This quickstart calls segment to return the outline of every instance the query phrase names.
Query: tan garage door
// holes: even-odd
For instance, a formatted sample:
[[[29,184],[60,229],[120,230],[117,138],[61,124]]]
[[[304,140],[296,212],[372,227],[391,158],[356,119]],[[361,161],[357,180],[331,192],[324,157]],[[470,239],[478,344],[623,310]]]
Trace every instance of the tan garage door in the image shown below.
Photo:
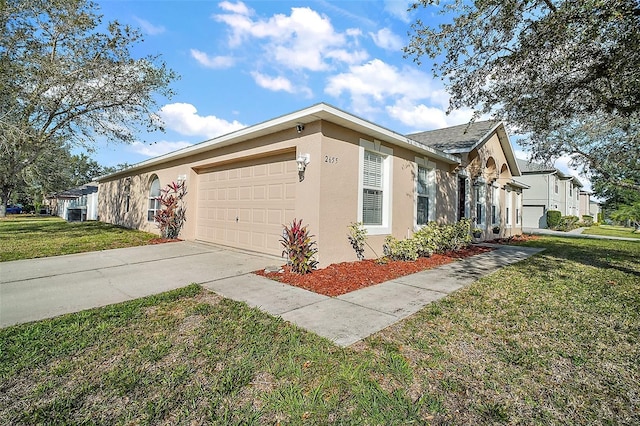
[[[298,179],[295,153],[287,153],[263,158],[234,163],[210,168],[199,175],[198,192],[198,207],[195,239],[279,256],[283,250],[279,241],[282,234],[282,225],[293,219],[295,207],[295,190]]]

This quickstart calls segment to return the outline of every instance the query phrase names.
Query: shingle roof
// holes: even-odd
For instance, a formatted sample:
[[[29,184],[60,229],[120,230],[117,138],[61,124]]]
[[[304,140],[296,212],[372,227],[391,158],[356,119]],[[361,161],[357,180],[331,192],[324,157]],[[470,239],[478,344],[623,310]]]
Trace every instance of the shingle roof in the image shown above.
[[[440,129],[416,133],[407,135],[407,137],[428,146],[448,152],[456,152],[469,151],[497,125],[498,121],[488,120],[490,121],[481,121]]]
[[[527,160],[519,159],[518,157],[517,161],[519,169],[523,173],[542,173],[546,172],[549,173],[558,172],[554,167],[538,163],[530,162]]]

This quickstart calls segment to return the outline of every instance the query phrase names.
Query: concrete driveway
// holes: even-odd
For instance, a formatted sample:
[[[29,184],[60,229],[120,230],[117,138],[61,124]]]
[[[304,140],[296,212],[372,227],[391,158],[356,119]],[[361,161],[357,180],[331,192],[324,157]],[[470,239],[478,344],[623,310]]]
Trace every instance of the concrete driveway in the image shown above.
[[[6,262],[0,263],[0,327],[33,321],[134,299],[182,287],[192,283],[204,283],[241,275],[271,265],[282,264],[279,258],[230,250],[211,245],[183,241],[183,242],[135,247],[54,257]]]
[[[536,248],[491,245],[495,250],[432,269],[403,277],[333,298],[281,283],[249,273],[267,266],[283,264],[280,258],[229,250],[224,248],[191,242],[180,242],[38,259],[0,263],[0,327],[33,321],[111,304],[159,293],[196,283],[225,297],[246,303],[329,339],[339,346],[348,346],[416,312],[425,306],[507,265],[523,260],[541,250]]]

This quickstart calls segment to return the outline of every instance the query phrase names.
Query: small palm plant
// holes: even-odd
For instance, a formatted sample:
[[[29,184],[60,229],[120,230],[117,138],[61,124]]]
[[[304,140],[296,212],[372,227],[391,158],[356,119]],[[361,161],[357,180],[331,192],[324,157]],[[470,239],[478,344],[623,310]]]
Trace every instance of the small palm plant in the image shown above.
[[[286,256],[293,272],[303,275],[311,272],[316,268],[318,263],[314,258],[317,252],[316,243],[310,239],[314,236],[309,234],[307,226],[302,226],[302,220],[296,221],[295,218],[290,226],[283,225],[283,235],[280,241],[284,249],[281,255]]]

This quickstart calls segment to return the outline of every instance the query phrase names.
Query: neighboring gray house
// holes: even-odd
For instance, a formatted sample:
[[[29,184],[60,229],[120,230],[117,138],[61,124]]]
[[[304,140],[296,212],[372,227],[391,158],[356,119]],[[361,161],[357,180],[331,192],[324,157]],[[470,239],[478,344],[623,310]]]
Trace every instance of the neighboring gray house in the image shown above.
[[[51,214],[59,216],[68,221],[74,221],[97,220],[98,192],[98,185],[95,183],[92,183],[53,194],[47,197]]]
[[[583,185],[577,178],[563,173],[554,167],[530,162],[526,160],[517,159],[522,175],[519,179],[530,187],[524,192],[523,209],[523,228],[547,228],[546,213],[549,209],[560,211],[563,216],[581,216],[580,205],[580,193]]]

